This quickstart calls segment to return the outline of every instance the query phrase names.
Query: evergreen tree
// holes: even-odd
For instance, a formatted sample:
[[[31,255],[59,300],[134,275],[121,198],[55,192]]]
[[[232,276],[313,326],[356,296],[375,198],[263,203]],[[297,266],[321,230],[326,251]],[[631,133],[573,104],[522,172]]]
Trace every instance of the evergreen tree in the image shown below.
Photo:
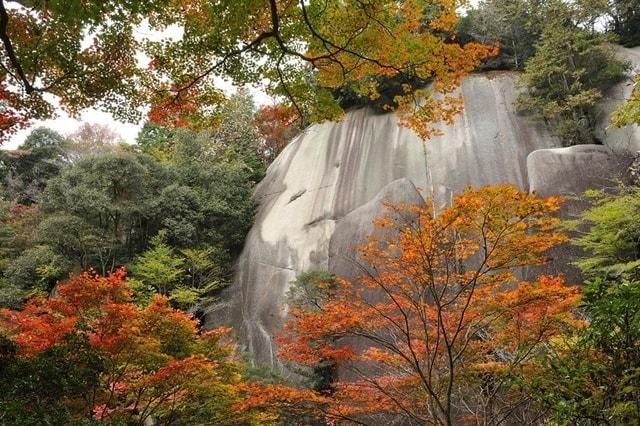
[[[545,23],[539,40],[536,44],[536,54],[527,61],[520,83],[526,90],[517,100],[516,105],[519,110],[528,112],[550,124],[565,146],[589,143],[598,143],[595,133],[598,116],[597,102],[602,96],[603,91],[623,77],[626,66],[615,58],[613,47],[607,43],[610,39],[606,36],[581,26],[580,11],[577,7],[558,1],[550,1],[544,9]]]

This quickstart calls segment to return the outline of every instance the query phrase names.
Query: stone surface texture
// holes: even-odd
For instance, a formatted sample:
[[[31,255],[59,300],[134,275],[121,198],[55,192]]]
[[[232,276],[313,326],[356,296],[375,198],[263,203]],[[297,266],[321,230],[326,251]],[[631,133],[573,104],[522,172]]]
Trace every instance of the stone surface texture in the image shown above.
[[[395,214],[384,207],[385,203],[426,206],[424,198],[408,178],[403,178],[392,182],[386,186],[372,199],[363,205],[350,212],[337,223],[329,242],[328,263],[328,269],[337,276],[350,280],[357,279],[362,269],[366,267],[356,255],[358,246],[366,243],[371,234],[378,234],[372,224],[376,219],[385,216],[407,223],[411,221],[412,217],[398,217],[399,213]]]
[[[602,146],[585,146],[570,148],[557,148],[558,142],[543,125],[516,114],[512,105],[517,94],[514,73],[502,72],[471,76],[464,81],[460,90],[464,98],[464,114],[456,119],[455,124],[442,128],[444,134],[425,143],[409,130],[399,127],[394,114],[377,114],[367,109],[352,111],[339,123],[326,123],[312,126],[286,148],[269,168],[266,177],[257,187],[255,195],[259,205],[255,220],[237,264],[235,280],[218,306],[211,306],[205,318],[207,324],[225,323],[234,327],[242,349],[251,353],[258,362],[280,368],[273,339],[278,332],[287,313],[285,292],[299,273],[314,270],[326,270],[353,277],[345,251],[362,241],[373,228],[371,222],[383,213],[382,200],[419,203],[423,197],[432,199],[437,209],[448,205],[453,195],[466,188],[508,182],[523,190],[533,189],[541,195],[562,194],[579,194],[584,188],[584,176],[593,174],[587,185],[598,183],[619,168],[612,149]],[[632,146],[640,150],[640,138],[635,129],[628,134]],[[620,135],[611,133],[612,148],[621,151]],[[636,49],[628,55],[639,55],[640,50]]]

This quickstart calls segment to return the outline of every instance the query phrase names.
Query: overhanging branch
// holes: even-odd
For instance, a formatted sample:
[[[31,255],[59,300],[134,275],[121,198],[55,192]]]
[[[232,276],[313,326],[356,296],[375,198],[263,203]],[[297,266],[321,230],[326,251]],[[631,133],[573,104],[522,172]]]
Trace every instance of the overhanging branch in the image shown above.
[[[12,72],[12,76],[22,83],[27,94],[34,93],[35,89],[28,79],[16,54],[11,40],[8,34],[9,17],[3,0],[0,0],[0,39],[2,42],[11,66],[15,69],[16,76]]]

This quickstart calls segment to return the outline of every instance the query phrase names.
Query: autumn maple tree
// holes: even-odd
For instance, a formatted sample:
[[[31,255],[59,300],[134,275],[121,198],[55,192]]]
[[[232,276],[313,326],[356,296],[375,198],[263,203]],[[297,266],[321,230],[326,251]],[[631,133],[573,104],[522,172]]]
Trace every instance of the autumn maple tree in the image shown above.
[[[402,89],[387,107],[402,112],[403,121],[425,137],[433,134],[430,124],[439,120],[450,121],[461,109],[461,98],[452,94],[462,78],[477,66],[482,59],[494,52],[495,47],[472,43],[462,46],[455,41],[456,10],[458,2],[449,0],[369,1],[356,0],[342,1],[313,0],[309,1],[253,0],[236,6],[236,2],[185,1],[179,13],[163,20],[183,26],[185,31],[181,40],[171,43],[149,42],[145,47],[152,60],[148,86],[152,88],[153,117],[167,117],[174,124],[176,107],[182,107],[189,123],[202,123],[203,106],[218,102],[220,96],[215,84],[216,78],[231,77],[237,84],[267,82],[269,93],[280,97],[301,117],[310,122],[340,118],[342,110],[334,94],[345,87],[365,98],[378,99],[381,79],[394,78],[400,81]],[[432,91],[445,95],[438,98],[423,88],[431,81]],[[191,64],[186,73],[184,62]]]
[[[134,30],[148,14],[170,4],[165,1],[82,2],[52,1],[40,2],[17,0],[2,0],[0,4],[0,142],[31,120],[54,117],[56,104],[72,115],[87,107],[95,106],[113,113],[120,118],[133,118],[140,100],[135,97],[135,79],[139,71],[136,59],[137,42],[134,36]]]
[[[460,108],[460,99],[452,94],[462,78],[494,49],[474,42],[463,46],[456,42],[454,30],[459,2],[450,0],[302,1],[277,0],[223,1],[201,0],[163,0],[108,2],[89,2],[1,0],[0,5],[0,87],[2,138],[6,137],[27,119],[44,119],[55,115],[55,103],[47,94],[53,95],[63,109],[72,114],[88,107],[97,107],[113,113],[117,118],[138,121],[145,105],[151,105],[150,117],[153,121],[172,126],[209,126],[223,95],[217,84],[219,78],[228,79],[239,85],[267,82],[269,92],[283,99],[310,122],[340,117],[342,111],[333,93],[347,87],[362,97],[376,99],[381,79],[396,78],[403,87],[394,102],[418,132],[426,136],[431,134],[428,123],[442,119],[449,121]],[[150,38],[141,27],[162,32],[171,27],[178,36],[161,40]],[[445,97],[432,97],[422,86],[431,81],[433,90]],[[138,51],[146,54],[150,62],[136,60]]]
[[[156,424],[262,424],[278,419],[277,403],[296,397],[297,391],[289,388],[247,383],[242,380],[240,364],[233,357],[233,347],[224,339],[229,329],[221,328],[205,332],[200,331],[196,321],[190,315],[170,307],[165,297],[156,295],[146,307],[140,309],[132,303],[132,294],[125,283],[124,270],[120,269],[105,277],[89,272],[73,277],[56,289],[56,296],[32,298],[20,311],[0,310],[0,333],[5,334],[15,349],[0,348],[0,373],[5,393],[0,399],[0,422],[28,424],[36,418],[39,424],[60,424],[60,414],[53,418],[51,413],[37,417],[44,408],[30,405],[52,397],[51,406],[64,406],[65,422],[82,419],[116,424],[143,424],[151,419]],[[23,391],[20,384],[21,371],[15,372],[15,365],[51,366],[43,372],[42,382],[53,388],[54,395],[41,394],[43,389]],[[257,391],[273,395],[276,404],[269,406],[251,393]],[[57,378],[57,365],[72,367],[65,378]],[[39,370],[29,373],[33,379],[40,374]],[[261,409],[259,413],[253,411],[258,405]]]
[[[544,252],[566,239],[554,230],[558,220],[551,216],[558,208],[558,198],[539,199],[507,185],[465,191],[454,199],[451,207],[436,213],[432,207],[390,206],[389,214],[376,222],[377,232],[358,251],[357,261],[363,273],[356,281],[318,279],[311,298],[301,298],[290,309],[291,318],[279,340],[281,358],[311,368],[321,364],[333,369],[334,382],[319,391],[328,401],[321,409],[328,418],[350,420],[362,424],[372,424],[394,418],[403,418],[412,424],[432,425],[520,423],[530,421],[529,398],[517,385],[517,378],[536,373],[536,358],[562,330],[576,323],[571,314],[577,299],[576,289],[565,286],[560,276],[542,276],[530,281],[517,279],[515,269],[544,264]]]
[[[254,119],[254,124],[261,139],[261,149],[263,159],[267,162],[271,163],[301,129],[296,123],[297,119],[297,113],[293,108],[278,104],[261,107],[256,112]]]

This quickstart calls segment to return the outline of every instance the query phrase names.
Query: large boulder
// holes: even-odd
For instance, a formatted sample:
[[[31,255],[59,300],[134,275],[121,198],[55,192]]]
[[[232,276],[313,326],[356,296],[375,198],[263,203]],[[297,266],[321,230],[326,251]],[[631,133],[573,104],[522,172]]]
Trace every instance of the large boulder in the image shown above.
[[[325,123],[313,126],[288,146],[268,169],[267,174],[255,192],[259,205],[255,220],[237,264],[234,282],[220,300],[227,300],[211,307],[205,319],[208,325],[222,322],[234,327],[242,349],[252,353],[258,362],[279,367],[273,341],[287,313],[284,296],[291,282],[303,271],[326,270],[334,266],[328,246],[337,226],[341,226],[339,233],[355,225],[339,225],[347,215],[378,197],[385,186],[400,179],[410,182],[422,196],[433,200],[436,207],[441,208],[449,204],[451,197],[466,187],[509,182],[524,190],[528,187],[526,156],[534,150],[556,146],[556,141],[544,126],[520,117],[512,107],[516,95],[513,73],[469,76],[463,83],[459,93],[464,97],[464,113],[453,125],[441,127],[444,134],[425,143],[409,130],[399,126],[395,114],[378,114],[366,108],[350,112],[338,123]],[[365,236],[367,225],[381,209],[369,214],[352,216],[346,221],[357,220],[360,234]]]
[[[630,160],[629,156],[614,153],[611,148],[601,145],[578,145],[570,147],[536,150],[527,157],[527,164],[530,191],[542,197],[554,195],[561,195],[565,200],[563,207],[563,216],[567,217],[575,215],[584,209],[585,201],[581,196],[587,189],[604,189],[616,187],[620,180],[626,176]]]
[[[349,247],[350,240],[357,241],[367,234],[368,224],[379,213],[378,200],[392,189],[409,197],[409,182],[423,197],[432,199],[435,207],[440,209],[450,204],[451,198],[467,186],[476,187],[491,184],[510,183],[523,190],[533,189],[542,195],[582,193],[582,177],[593,170],[588,165],[610,162],[611,152],[600,152],[601,148],[573,148],[563,151],[538,151],[558,147],[558,142],[544,125],[515,113],[513,103],[518,94],[515,83],[517,75],[508,71],[469,76],[462,84],[459,93],[464,99],[464,112],[453,125],[441,127],[442,135],[425,142],[408,129],[399,127],[395,114],[378,114],[366,108],[350,112],[338,123],[325,123],[312,126],[286,148],[269,168],[255,195],[259,205],[254,223],[237,264],[234,282],[222,297],[220,303],[211,307],[205,315],[206,326],[222,323],[235,327],[241,350],[249,351],[257,362],[280,368],[273,340],[287,314],[284,296],[290,284],[300,273],[313,270],[330,270],[350,275],[347,265],[339,259]],[[602,139],[618,152],[630,149],[640,149],[640,137],[635,127],[617,131],[603,130]],[[627,81],[608,94],[604,103],[605,117],[629,90]],[[621,49],[621,55],[638,64],[639,49]],[[530,158],[527,168],[527,158],[534,150],[539,152]],[[401,179],[383,191],[385,186]]]
[[[563,219],[575,219],[589,204],[583,193],[588,189],[613,190],[627,177],[627,171],[631,160],[630,156],[614,153],[609,147],[600,145],[579,145],[570,147],[536,150],[527,157],[527,165],[530,191],[541,197],[558,195],[564,198],[560,214]],[[529,279],[538,273],[555,274],[562,273],[568,283],[579,283],[581,278],[578,269],[573,265],[573,261],[583,254],[579,248],[566,243],[550,251],[552,261],[542,268],[532,268],[528,273]]]

